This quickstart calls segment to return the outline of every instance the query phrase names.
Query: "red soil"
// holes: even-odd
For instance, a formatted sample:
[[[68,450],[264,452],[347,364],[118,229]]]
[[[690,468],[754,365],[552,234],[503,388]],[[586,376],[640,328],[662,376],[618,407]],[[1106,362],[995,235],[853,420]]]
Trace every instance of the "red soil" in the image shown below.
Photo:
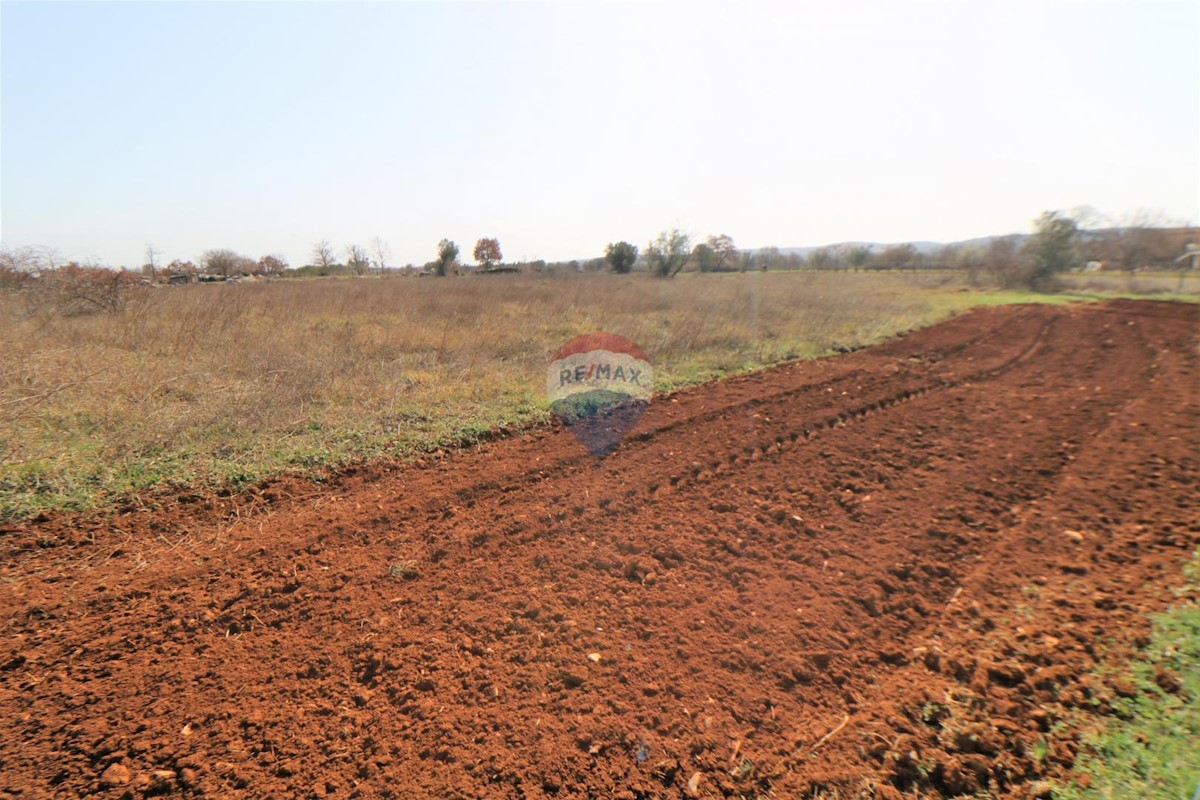
[[[1200,541],[1196,307],[1119,301],[1103,306],[990,308],[849,356],[794,364],[657,399],[624,445],[606,460],[592,457],[561,427],[527,432],[411,466],[374,466],[321,483],[289,481],[224,499],[186,498],[105,518],[52,519],[0,529],[0,796],[383,797],[763,797],[956,795],[988,788],[1000,797],[1029,797],[1035,780],[1071,772],[1080,730],[1052,724],[1073,709],[1103,714],[1119,686],[1091,676],[1100,662],[1119,662],[1147,643],[1147,613],[1166,607],[1181,566]],[[1034,757],[1039,738],[1049,741],[1048,758]]]

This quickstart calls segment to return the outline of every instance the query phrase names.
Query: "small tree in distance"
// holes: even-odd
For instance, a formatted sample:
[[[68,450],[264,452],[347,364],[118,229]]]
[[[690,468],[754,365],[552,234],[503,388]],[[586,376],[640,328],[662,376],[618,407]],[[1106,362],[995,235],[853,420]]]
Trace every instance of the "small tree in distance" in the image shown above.
[[[1155,265],[1161,266],[1172,261],[1178,252],[1176,244],[1168,238],[1161,235],[1161,229],[1170,227],[1171,223],[1162,213],[1141,209],[1116,222],[1116,226],[1100,232],[1100,249],[1104,255],[1101,260],[1108,260],[1126,273],[1127,289],[1132,289],[1133,274],[1140,268]]]
[[[1033,234],[1026,244],[1031,263],[1030,285],[1037,291],[1046,291],[1053,288],[1056,275],[1072,266],[1075,258],[1077,227],[1076,221],[1058,212],[1046,211],[1036,220]]]
[[[152,243],[148,243],[145,250],[146,256],[146,262],[143,267],[143,273],[148,275],[152,279],[156,277],[158,267],[157,256],[161,254]]]
[[[718,236],[710,236],[707,241],[707,246],[712,250],[713,258],[713,270],[718,271],[724,271],[732,269],[736,261],[738,251],[732,238],[727,234],[722,233]]]
[[[447,239],[444,239],[439,242],[437,250],[437,259],[435,263],[435,271],[438,276],[445,276],[450,272],[459,254],[459,248],[455,243]]]
[[[194,276],[200,273],[200,268],[193,262],[189,260],[175,259],[170,262],[166,269],[168,273],[174,275],[184,274],[190,276]]]
[[[288,263],[283,257],[271,254],[264,256],[258,261],[257,268],[257,272],[264,275],[281,275],[288,267]]]
[[[356,275],[361,276],[368,274],[370,267],[370,262],[368,254],[365,248],[357,244],[353,244],[346,247],[347,258],[346,266]]]
[[[870,248],[866,246],[860,245],[850,249],[847,255],[847,260],[850,266],[856,271],[865,267],[871,261],[872,252]]]
[[[888,268],[905,269],[916,265],[919,259],[919,252],[915,246],[910,243],[904,243],[890,246],[881,252],[877,260],[882,266]]]
[[[655,275],[666,278],[675,276],[688,261],[691,254],[691,237],[679,229],[675,228],[669,231],[662,231],[657,238],[648,245],[645,255],[651,271]]]
[[[322,239],[314,244],[312,252],[313,264],[323,268],[328,268],[336,263],[335,252],[330,242],[326,239]]]
[[[381,273],[388,269],[387,262],[391,257],[391,253],[390,248],[386,242],[382,240],[380,236],[374,236],[370,243],[371,251],[377,266]]]
[[[227,277],[238,274],[244,269],[249,260],[232,250],[223,248],[204,251],[202,255],[201,262],[204,271],[211,275],[216,275]]]
[[[625,241],[608,244],[605,250],[605,259],[615,273],[624,274],[630,272],[638,257],[639,251],[635,245]]]
[[[476,244],[473,253],[475,259],[485,270],[490,268],[502,260],[502,256],[498,239],[494,238],[480,238]]]
[[[1016,236],[1007,236],[995,239],[989,243],[983,257],[985,269],[991,274],[998,285],[1004,288],[1010,288],[1029,285],[1031,280],[1028,260],[1022,257]]]

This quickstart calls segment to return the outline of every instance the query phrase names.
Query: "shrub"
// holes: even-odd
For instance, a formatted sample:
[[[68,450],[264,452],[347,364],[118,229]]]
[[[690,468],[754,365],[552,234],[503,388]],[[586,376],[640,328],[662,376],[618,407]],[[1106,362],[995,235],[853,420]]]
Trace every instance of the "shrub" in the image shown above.
[[[93,265],[82,265],[72,262],[62,267],[41,273],[35,278],[27,281],[23,288],[28,314],[39,315],[77,316],[96,313],[118,313],[124,310],[138,292],[145,289],[142,279],[134,273]]]

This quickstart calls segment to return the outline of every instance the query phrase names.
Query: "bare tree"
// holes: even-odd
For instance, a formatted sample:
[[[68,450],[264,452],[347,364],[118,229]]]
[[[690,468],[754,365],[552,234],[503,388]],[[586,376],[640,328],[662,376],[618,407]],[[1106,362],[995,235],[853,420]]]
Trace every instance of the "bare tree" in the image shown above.
[[[1128,215],[1121,220],[1116,227],[1104,232],[1110,244],[1109,254],[1115,265],[1125,272],[1128,285],[1132,285],[1133,275],[1137,270],[1170,261],[1176,254],[1168,237],[1161,236],[1162,230],[1170,225],[1164,214],[1143,209]]]
[[[951,245],[943,248],[941,258],[941,267],[963,270],[966,274],[968,285],[975,287],[981,285],[983,275],[987,260],[987,251],[982,245],[974,244],[970,245]]]
[[[25,246],[27,247],[11,248],[0,245],[0,287],[22,287],[35,281],[38,276],[46,274],[58,268],[61,263],[61,256],[53,248]]]
[[[378,236],[374,236],[370,243],[371,251],[374,256],[377,267],[382,272],[387,271],[387,262],[391,257],[390,247]]]
[[[160,253],[156,249],[153,243],[147,243],[145,252],[146,260],[143,270],[151,279],[155,278],[157,270],[156,258]]]
[[[998,285],[1007,288],[1028,285],[1031,280],[1031,268],[1028,260],[1024,258],[1016,234],[995,239],[988,243],[983,259],[986,268]]]
[[[0,246],[0,268],[35,276],[40,273],[54,270],[63,264],[63,259],[60,253],[53,248],[41,246],[26,246],[13,249],[8,247]]]
[[[326,239],[322,239],[313,245],[312,256],[314,265],[324,268],[328,268],[336,263],[336,258],[334,249],[330,242]]]
[[[346,248],[347,256],[346,266],[357,275],[362,276],[368,274],[370,267],[370,260],[366,249],[361,246],[353,243]]]
[[[263,256],[258,262],[257,269],[258,274],[273,276],[281,275],[284,271],[288,269],[288,262],[281,256],[273,254]]]
[[[206,273],[226,277],[235,275],[245,270],[247,264],[253,264],[254,262],[230,249],[222,248],[205,251],[201,258],[201,265]]]

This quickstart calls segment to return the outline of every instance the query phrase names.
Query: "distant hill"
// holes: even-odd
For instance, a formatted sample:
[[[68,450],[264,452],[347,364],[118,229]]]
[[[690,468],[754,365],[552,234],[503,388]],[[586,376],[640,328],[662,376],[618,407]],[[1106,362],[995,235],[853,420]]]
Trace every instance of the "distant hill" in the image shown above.
[[[866,247],[873,252],[880,252],[890,247],[905,244],[911,244],[921,253],[927,254],[936,252],[947,246],[984,246],[997,239],[1007,238],[1011,236],[1016,237],[1019,245],[1028,238],[1028,234],[1006,234],[981,237],[970,239],[950,242],[922,241],[885,243],[881,242],[862,242],[848,241],[816,246],[801,246],[779,247],[780,252],[786,254],[796,254],[806,257],[813,252],[822,249],[840,250],[861,247]]]

